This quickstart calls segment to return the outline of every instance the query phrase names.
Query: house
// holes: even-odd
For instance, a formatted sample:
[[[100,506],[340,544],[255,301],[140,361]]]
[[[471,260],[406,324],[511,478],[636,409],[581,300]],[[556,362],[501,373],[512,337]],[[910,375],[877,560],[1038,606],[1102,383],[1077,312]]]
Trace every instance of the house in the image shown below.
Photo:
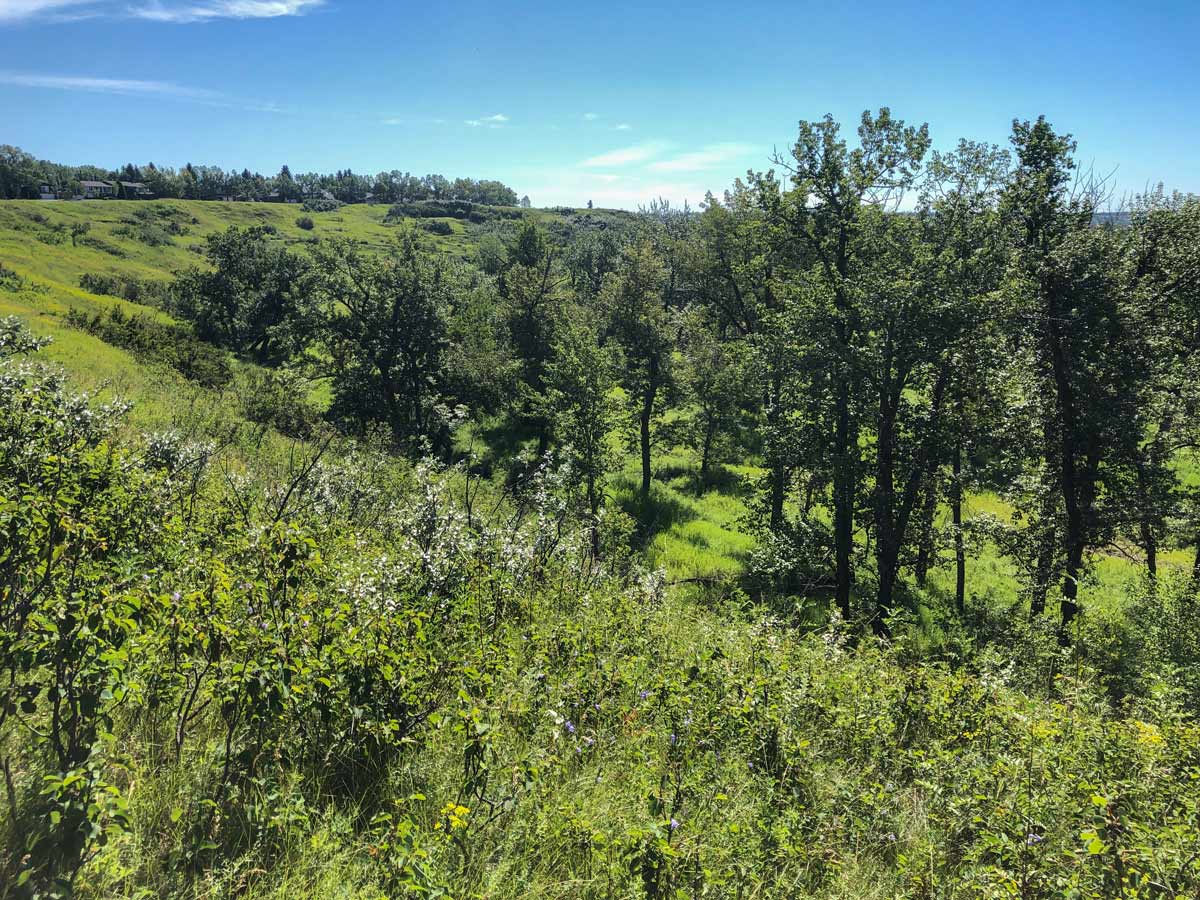
[[[124,194],[127,199],[147,199],[151,197],[152,193],[146,184],[139,182],[125,182],[123,181],[119,183],[124,190]]]
[[[47,183],[42,183],[39,187],[39,200],[54,200],[58,199],[57,193],[56,193],[51,185]]]
[[[115,197],[116,191],[115,186],[108,182],[102,181],[83,180],[79,182],[80,190],[80,196],[84,199],[103,199]]]

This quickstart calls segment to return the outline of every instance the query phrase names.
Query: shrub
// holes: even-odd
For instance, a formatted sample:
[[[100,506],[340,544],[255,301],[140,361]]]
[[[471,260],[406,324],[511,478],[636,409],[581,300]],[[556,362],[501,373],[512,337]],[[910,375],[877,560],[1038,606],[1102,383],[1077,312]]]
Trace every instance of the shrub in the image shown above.
[[[221,351],[198,339],[186,327],[162,323],[140,314],[129,316],[118,306],[113,306],[105,313],[97,313],[91,317],[76,308],[67,313],[68,323],[99,338],[107,343],[126,349],[138,358],[167,365],[187,378],[203,386],[213,388],[224,386],[231,380],[232,374],[227,359]]]
[[[0,261],[0,290],[17,291],[21,289],[25,286],[25,279],[12,270],[8,268]]]
[[[302,209],[307,212],[330,212],[335,211],[340,208],[343,204],[335,199],[318,198],[314,199],[305,200],[302,205]]]
[[[391,223],[408,218],[451,218],[480,223],[496,220],[524,218],[521,209],[490,206],[459,200],[430,201],[396,202],[389,209],[384,221]]]
[[[118,297],[137,303],[164,306],[169,294],[169,283],[145,280],[126,274],[107,274],[85,273],[80,278],[80,287],[92,293]]]
[[[302,439],[310,438],[318,428],[320,421],[320,411],[308,400],[309,384],[298,372],[287,368],[273,369],[249,368],[239,379],[236,390],[241,415],[249,421],[273,428],[285,436]]]
[[[421,227],[432,234],[444,236],[453,234],[453,228],[450,223],[442,219],[435,219],[422,223]]]
[[[171,233],[166,229],[156,224],[148,222],[144,222],[137,224],[125,224],[113,229],[113,234],[133,239],[151,247],[165,246],[173,243]]]
[[[81,239],[83,245],[117,258],[125,258],[127,255],[123,249],[93,236],[89,236]]]
[[[312,230],[314,227],[314,220],[309,216],[302,216],[295,219],[295,224],[300,228],[304,230]]]

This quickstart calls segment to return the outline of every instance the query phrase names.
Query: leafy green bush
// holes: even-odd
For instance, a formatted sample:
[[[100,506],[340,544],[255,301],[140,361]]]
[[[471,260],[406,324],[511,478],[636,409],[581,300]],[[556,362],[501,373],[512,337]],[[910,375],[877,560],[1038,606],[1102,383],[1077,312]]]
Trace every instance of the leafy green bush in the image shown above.
[[[314,220],[309,216],[302,216],[295,219],[295,224],[300,228],[304,230],[312,230],[314,227]]]
[[[137,303],[159,306],[164,306],[170,293],[168,283],[141,279],[129,274],[116,274],[84,273],[79,280],[80,287],[92,293],[118,297]]]
[[[312,437],[320,422],[320,412],[308,399],[309,383],[298,373],[289,369],[268,370],[253,368],[245,371],[236,387],[240,411],[245,420],[272,427],[286,436],[304,439]]]
[[[166,246],[172,243],[172,233],[162,226],[149,222],[126,224],[113,229],[113,234],[134,239],[150,247]]]
[[[335,211],[340,208],[343,204],[335,199],[326,199],[322,198],[305,200],[302,205],[303,210],[307,212],[330,212]]]
[[[94,335],[107,343],[120,347],[147,361],[165,364],[189,379],[207,387],[220,387],[228,383],[232,376],[228,361],[221,351],[198,339],[185,327],[161,323],[141,314],[128,315],[118,306],[112,306],[104,313],[99,312],[89,318],[86,313],[73,309],[68,312],[67,321],[73,326]]]
[[[425,230],[433,234],[443,236],[453,234],[453,228],[448,221],[440,219],[435,219],[422,223],[421,227]]]
[[[523,219],[523,212],[519,209],[478,204],[463,200],[428,200],[392,204],[384,220],[390,222],[400,221],[407,218],[446,218],[463,219],[478,223],[502,219]]]

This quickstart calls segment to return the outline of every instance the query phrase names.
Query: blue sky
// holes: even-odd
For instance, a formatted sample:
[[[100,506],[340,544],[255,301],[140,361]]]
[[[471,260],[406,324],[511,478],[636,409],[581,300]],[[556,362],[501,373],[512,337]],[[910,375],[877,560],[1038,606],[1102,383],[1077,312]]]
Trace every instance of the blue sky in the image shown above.
[[[563,3],[372,3],[349,0],[0,0],[0,140],[57,161],[109,165],[150,161],[178,166],[188,161],[274,172],[285,162],[295,171],[395,169],[501,179],[540,204],[635,206],[657,195],[697,203],[708,188],[718,192],[748,168],[765,169],[773,147],[786,148],[800,119],[831,113],[851,128],[863,109],[887,105],[905,120],[929,123],[935,146],[951,147],[960,136],[1004,143],[1012,120],[1046,114],[1056,127],[1076,135],[1081,159],[1112,176],[1117,192],[1138,191],[1159,180],[1169,188],[1200,193],[1200,5],[1194,2],[832,3]]]

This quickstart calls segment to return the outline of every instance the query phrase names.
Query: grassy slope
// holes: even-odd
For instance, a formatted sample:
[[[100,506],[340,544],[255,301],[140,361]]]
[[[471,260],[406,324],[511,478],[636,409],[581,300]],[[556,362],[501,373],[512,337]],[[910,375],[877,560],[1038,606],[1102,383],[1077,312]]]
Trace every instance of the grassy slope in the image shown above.
[[[105,387],[139,402],[133,423],[148,428],[170,422],[183,381],[175,374],[148,370],[126,352],[67,326],[60,318],[73,306],[90,311],[117,303],[146,312],[146,308],[86,292],[78,286],[82,274],[126,275],[149,281],[166,281],[173,272],[203,262],[199,251],[206,235],[231,226],[269,225],[277,229],[277,240],[297,246],[314,237],[342,236],[360,240],[376,250],[386,249],[395,227],[384,223],[386,206],[356,205],[325,213],[305,213],[298,205],[180,201],[142,202],[128,201],[74,202],[0,201],[0,263],[27,280],[26,290],[0,292],[0,315],[17,314],[38,332],[55,338],[47,356],[67,368],[86,389]],[[646,547],[649,558],[679,580],[739,572],[752,541],[741,530],[745,479],[758,473],[752,466],[728,466],[721,486],[703,493],[696,490],[697,461],[687,449],[660,451],[655,461],[656,480],[649,510],[640,509],[636,487],[639,479],[638,460],[629,453],[612,489],[618,503],[630,513],[649,514]],[[984,546],[972,556],[969,591],[1003,601],[1012,599],[1015,573],[1009,563]],[[1106,605],[1116,602],[1140,578],[1140,566],[1118,555],[1098,559],[1093,599]],[[177,221],[186,232],[153,247],[117,231],[151,208],[157,222]],[[453,234],[429,238],[447,254],[467,260],[474,253],[474,239],[461,221],[449,220]],[[66,228],[78,222],[90,222],[90,232],[75,246],[65,234],[52,244],[51,228],[58,223]],[[967,514],[1007,514],[1002,503],[991,495],[972,497]],[[944,595],[952,591],[952,573],[945,567],[931,577],[931,591]],[[1163,565],[1189,565],[1189,552],[1168,550]],[[313,218],[315,228],[307,232],[295,224],[301,214]],[[549,222],[556,214],[537,211],[532,214]]]

